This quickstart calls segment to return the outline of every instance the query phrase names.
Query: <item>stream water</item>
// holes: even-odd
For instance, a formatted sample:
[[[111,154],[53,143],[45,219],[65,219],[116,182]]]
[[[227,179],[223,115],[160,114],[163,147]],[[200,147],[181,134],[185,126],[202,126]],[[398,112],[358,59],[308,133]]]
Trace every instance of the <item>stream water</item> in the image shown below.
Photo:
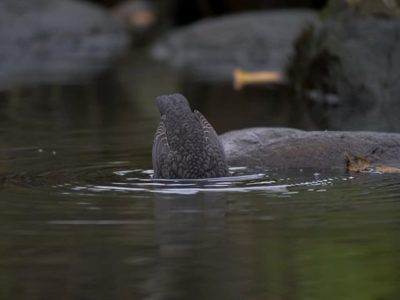
[[[255,172],[243,168],[231,168],[231,177],[212,180],[189,180],[183,181],[151,180],[151,149],[153,136],[159,117],[154,104],[154,96],[179,91],[186,94],[194,106],[206,115],[219,132],[250,126],[288,126],[309,129],[319,128],[307,118],[300,117],[301,105],[281,101],[282,92],[259,88],[236,92],[229,86],[203,87],[198,83],[184,82],[163,67],[138,54],[131,54],[117,70],[95,80],[71,84],[14,88],[0,93],[0,299],[303,299],[375,299],[396,300],[400,298],[400,181],[399,175],[321,173],[305,170],[293,170],[284,174],[263,170]],[[277,96],[265,99],[265,93]]]

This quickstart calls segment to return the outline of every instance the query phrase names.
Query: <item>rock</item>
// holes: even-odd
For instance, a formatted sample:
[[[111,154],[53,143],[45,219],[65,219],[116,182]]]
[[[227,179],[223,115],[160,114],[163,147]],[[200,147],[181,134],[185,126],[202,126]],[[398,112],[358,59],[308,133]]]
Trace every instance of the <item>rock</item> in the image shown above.
[[[71,0],[1,0],[0,5],[0,88],[5,88],[10,85],[32,83],[46,83],[54,81],[69,81],[88,76],[101,70],[108,66],[115,57],[119,55],[128,44],[127,35],[120,25],[104,10],[92,4]]]
[[[356,130],[365,129],[388,131],[400,131],[399,117],[400,113],[400,104],[399,100],[400,90],[400,18],[381,17],[361,15],[348,11],[331,15],[320,27],[303,35],[298,41],[296,48],[296,54],[290,69],[291,77],[300,94],[305,95],[310,92],[319,99],[313,99],[318,103],[326,103],[327,95],[336,95],[337,101],[334,108],[326,109],[327,127],[334,129]]]
[[[335,169],[346,170],[346,159],[345,154],[363,157],[373,163],[396,165],[400,164],[400,134],[390,133],[364,132],[307,131],[285,128],[250,128],[221,134],[220,138],[224,148],[229,166],[245,166],[249,168],[262,168],[285,169],[292,168]]]
[[[153,55],[160,60],[165,60],[180,71],[206,81],[213,80],[231,80],[234,69],[238,68],[252,71],[261,70],[282,72],[285,68],[289,58],[293,52],[293,42],[302,30],[309,24],[318,24],[318,16],[314,11],[303,9],[283,10],[245,13],[204,20],[175,31],[160,40],[153,49]]]

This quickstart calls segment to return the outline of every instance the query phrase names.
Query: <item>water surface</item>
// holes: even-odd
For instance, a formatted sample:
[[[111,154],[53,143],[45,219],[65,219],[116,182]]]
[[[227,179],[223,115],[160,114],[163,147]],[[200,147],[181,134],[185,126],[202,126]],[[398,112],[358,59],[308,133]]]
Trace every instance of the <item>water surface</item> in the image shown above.
[[[245,91],[232,101],[246,96],[250,103],[257,103],[257,109],[245,109],[241,115],[237,104],[224,111],[219,101],[212,105],[211,99],[221,99],[235,93],[225,85],[218,91],[197,93],[198,85],[181,81],[162,66],[150,63],[142,56],[138,59],[130,59],[116,72],[89,82],[65,86],[58,85],[18,88],[0,93],[0,235],[0,299],[364,299],[400,299],[400,180],[399,175],[320,173],[309,170],[293,170],[283,173],[261,170],[254,172],[245,168],[231,168],[231,177],[214,180],[171,181],[151,179],[151,144],[158,117],[153,100],[157,94],[181,91],[199,95],[192,103],[216,124],[217,132],[248,126],[291,126],[314,129],[316,125],[293,114],[290,103],[277,101],[283,96],[281,91],[270,91],[271,101],[261,102],[268,89],[257,88]]]

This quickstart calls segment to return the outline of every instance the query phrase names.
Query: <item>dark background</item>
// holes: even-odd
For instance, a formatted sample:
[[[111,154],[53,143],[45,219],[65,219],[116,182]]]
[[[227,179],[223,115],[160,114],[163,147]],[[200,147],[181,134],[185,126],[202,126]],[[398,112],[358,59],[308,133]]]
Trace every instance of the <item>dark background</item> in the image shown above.
[[[245,1],[239,0],[196,0],[192,1],[182,0],[148,0],[146,1],[154,4],[165,12],[168,11],[168,15],[172,17],[174,25],[184,25],[205,17],[215,16],[232,13],[244,11],[275,8],[304,7],[320,9],[327,3],[327,0],[249,0]],[[120,0],[86,0],[109,7],[125,2]]]

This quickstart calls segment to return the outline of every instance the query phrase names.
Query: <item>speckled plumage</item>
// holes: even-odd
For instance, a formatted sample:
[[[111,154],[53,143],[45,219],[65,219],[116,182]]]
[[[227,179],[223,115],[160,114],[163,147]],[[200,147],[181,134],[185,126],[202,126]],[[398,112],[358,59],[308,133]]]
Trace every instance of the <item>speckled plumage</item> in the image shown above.
[[[179,94],[163,96],[158,96],[156,100],[161,116],[160,123],[154,137],[152,156],[154,172],[154,178],[176,179],[181,178],[193,179],[198,178],[209,178],[226,176],[229,174],[224,152],[223,148],[214,129],[199,111],[192,111],[188,102],[185,97]]]

